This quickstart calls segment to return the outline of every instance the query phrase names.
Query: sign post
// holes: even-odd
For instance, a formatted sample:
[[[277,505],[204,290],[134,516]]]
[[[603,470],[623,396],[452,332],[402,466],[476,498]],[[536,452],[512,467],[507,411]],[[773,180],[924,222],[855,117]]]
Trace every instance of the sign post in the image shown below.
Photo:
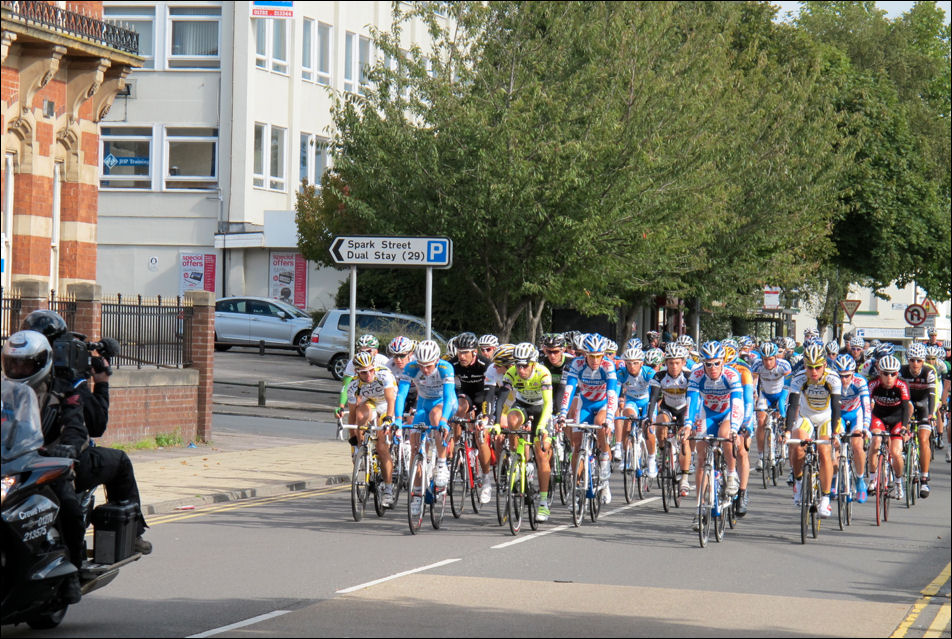
[[[351,294],[350,323],[351,357],[353,357],[356,337],[356,270],[358,266],[382,268],[403,268],[426,267],[426,306],[425,315],[427,340],[431,339],[432,329],[432,269],[437,268],[445,269],[452,267],[452,242],[449,238],[437,237],[373,236],[340,236],[334,238],[330,247],[331,257],[338,264],[351,266]]]

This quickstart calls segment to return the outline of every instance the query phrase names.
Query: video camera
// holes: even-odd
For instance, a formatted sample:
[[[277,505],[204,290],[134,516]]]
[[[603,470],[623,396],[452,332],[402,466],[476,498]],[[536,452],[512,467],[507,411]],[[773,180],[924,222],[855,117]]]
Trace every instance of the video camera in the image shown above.
[[[86,336],[79,333],[71,332],[55,340],[52,344],[54,374],[72,381],[89,378],[93,372],[104,372],[108,375],[112,374],[111,370],[106,364],[103,358],[110,359],[119,353],[120,345],[118,341],[112,338],[106,338],[97,342],[86,341]],[[102,356],[92,357],[91,351],[98,351]]]

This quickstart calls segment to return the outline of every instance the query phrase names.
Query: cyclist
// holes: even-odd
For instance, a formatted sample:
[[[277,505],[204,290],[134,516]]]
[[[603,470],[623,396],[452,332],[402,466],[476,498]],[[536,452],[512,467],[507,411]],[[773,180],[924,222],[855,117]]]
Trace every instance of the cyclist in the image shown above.
[[[645,354],[645,366],[651,369],[656,374],[661,371],[665,363],[665,353],[659,349],[655,348],[648,350]]]
[[[888,435],[890,439],[889,446],[891,465],[897,477],[902,477],[904,466],[902,451],[903,431],[908,432],[912,409],[908,385],[898,377],[901,365],[898,359],[890,354],[881,358],[877,365],[878,377],[869,383],[871,410],[870,428],[873,438],[868,458],[870,477],[869,490],[873,490],[877,487],[878,477],[876,471],[879,455],[879,437]],[[902,482],[896,482],[894,489],[896,497],[900,499],[904,497]]]
[[[917,435],[920,446],[920,498],[928,498],[930,491],[928,482],[931,459],[930,440],[936,406],[936,385],[938,377],[934,368],[925,364],[927,349],[924,344],[917,342],[910,345],[907,354],[907,364],[900,369],[899,377],[908,387],[913,409],[913,419],[920,422],[917,429]]]
[[[830,371],[835,369],[835,361],[840,352],[840,347],[837,341],[832,340],[825,345],[827,363],[827,367]]]
[[[724,362],[725,367],[731,367],[740,375],[743,397],[744,413],[738,433],[737,442],[735,452],[739,465],[739,473],[740,483],[738,492],[735,511],[738,517],[746,516],[749,504],[749,498],[747,490],[750,469],[749,456],[751,434],[754,430],[754,395],[756,382],[749,366],[742,360],[737,357],[739,345],[735,340],[729,339],[722,342],[725,351]]]
[[[850,354],[840,354],[835,361],[835,369],[841,380],[841,414],[846,434],[858,430],[868,435],[871,416],[869,392],[866,379],[856,373],[856,362]],[[866,457],[863,438],[853,438],[850,443],[853,455],[853,467],[858,503],[864,503],[867,498],[867,486],[865,480]]]
[[[563,378],[565,368],[571,360],[565,349],[565,340],[562,334],[555,333],[542,336],[542,348],[545,355],[544,364],[552,376],[553,390],[553,405],[560,406],[565,387]]]
[[[630,348],[623,353],[624,368],[619,372],[620,397],[619,404],[622,408],[623,416],[642,419],[646,416],[649,397],[650,396],[649,385],[655,374],[654,370],[644,365],[645,354],[639,349]],[[648,473],[651,478],[657,477],[656,448],[656,440],[653,427],[649,425],[646,431],[646,441],[648,452]],[[629,434],[632,423],[619,420],[616,424],[616,446],[614,452],[616,461],[621,461],[622,443]]]
[[[866,359],[865,354],[865,341],[863,337],[855,336],[850,339],[848,346],[848,353],[854,359],[857,371],[860,371],[865,363]]]
[[[658,331],[652,330],[646,333],[645,338],[645,344],[649,348],[661,348],[661,335]]]
[[[734,369],[724,365],[726,353],[723,345],[716,340],[703,343],[699,351],[704,364],[692,371],[689,379],[687,400],[688,408],[686,424],[693,425],[696,436],[716,436],[729,439],[722,446],[727,467],[726,493],[731,497],[737,494],[740,486],[740,479],[737,472],[734,451],[735,436],[741,427],[744,413],[743,391],[740,374]],[[708,444],[700,440],[697,444],[696,483],[699,487]],[[694,526],[700,524],[695,518]]]
[[[938,413],[940,407],[947,403],[950,381],[950,372],[948,364],[944,358],[945,351],[941,345],[933,345],[927,347],[927,352],[926,363],[930,365],[936,370],[937,376],[937,388],[936,393],[937,397],[936,408],[936,413]],[[937,418],[935,424],[936,430],[938,435],[936,444],[936,448],[941,450],[944,446],[943,440],[943,436],[945,432],[945,420],[942,418]]]
[[[682,473],[679,491],[682,497],[688,496],[689,487],[689,472],[691,456],[690,440],[686,439],[690,425],[686,423],[688,378],[684,371],[685,361],[688,356],[687,349],[677,344],[669,345],[665,355],[665,369],[658,371],[649,383],[649,400],[648,413],[649,423],[674,423],[680,435],[681,451],[680,464]],[[667,425],[658,428],[657,440],[663,442],[668,439]],[[646,355],[646,364],[650,353]]]
[[[566,388],[560,408],[560,420],[565,421],[577,389],[580,396],[578,423],[603,425],[597,434],[598,447],[600,452],[599,463],[599,473],[603,488],[600,497],[602,503],[611,503],[611,494],[609,486],[611,455],[609,444],[608,426],[614,424],[618,396],[616,375],[614,366],[604,358],[607,340],[599,335],[593,334],[585,337],[582,345],[584,356],[573,360],[568,369],[565,378]],[[578,461],[582,438],[581,431],[572,434],[574,459]]]
[[[449,360],[454,369],[458,387],[459,417],[474,417],[481,408],[484,401],[486,372],[490,365],[490,360],[476,353],[478,344],[475,334],[468,332],[456,336],[456,355]]]
[[[513,355],[515,346],[511,344],[503,344],[496,348],[493,358],[493,365],[487,371],[485,378],[485,384],[484,403],[482,413],[485,419],[500,414],[499,407],[506,396],[505,393],[503,379],[509,369],[514,363]],[[497,454],[501,448],[502,440],[500,436],[491,444],[488,432],[482,429],[479,434],[479,456],[482,474],[480,496],[480,502],[484,504],[491,500],[494,483],[494,478],[492,470],[492,456],[491,445],[495,446]]]
[[[415,351],[416,361],[408,363],[404,369],[404,376],[399,383],[396,404],[396,415],[402,415],[411,383],[416,386],[418,393],[417,407],[412,424],[428,424],[439,429],[436,438],[438,460],[434,480],[437,490],[444,490],[449,480],[449,470],[446,463],[447,447],[450,443],[448,419],[456,413],[457,405],[453,367],[446,361],[440,359],[440,348],[437,342],[429,339],[419,343]],[[411,512],[416,516],[422,507],[422,495],[412,495]],[[414,455],[420,444],[420,436],[414,433],[413,440]]]
[[[381,419],[380,425],[387,428],[381,434],[386,434],[394,420],[394,414],[397,384],[393,375],[387,367],[379,367],[375,365],[375,357],[367,351],[356,354],[354,361],[356,377],[350,384],[348,390],[348,402],[354,414],[351,422],[361,428],[367,428],[375,415]],[[378,436],[376,443],[376,450],[380,463],[384,481],[383,507],[388,508],[392,506],[393,500],[392,469],[393,465],[386,436]],[[363,443],[364,435],[363,430],[354,430],[350,440],[351,445],[357,447]]]
[[[838,376],[827,369],[824,348],[817,344],[809,344],[803,352],[804,370],[794,375],[789,384],[790,391],[786,416],[786,425],[794,439],[825,439],[828,443],[817,445],[822,498],[818,508],[819,516],[825,518],[831,515],[830,496],[833,472],[830,439],[841,430],[841,403],[840,399],[842,387]],[[790,456],[795,478],[794,503],[799,505],[802,492],[802,475],[805,452],[801,446],[791,445]]]
[[[690,335],[685,334],[678,337],[677,343],[685,348],[688,354],[685,358],[685,369],[689,372],[693,370],[699,364],[699,360],[697,356],[696,347],[694,340]]]
[[[755,343],[752,337],[746,335],[738,338],[739,349],[738,358],[742,359],[753,371],[753,367],[760,359],[759,353],[755,349]]]
[[[359,337],[355,346],[355,356],[362,352],[370,352],[374,358],[374,363],[375,367],[386,367],[389,361],[387,357],[378,353],[379,345],[379,341],[373,334],[365,334]],[[334,415],[339,418],[342,416],[346,403],[348,390],[351,382],[354,378],[355,374],[354,360],[352,358],[345,368],[343,375],[343,381],[339,399],[339,405]],[[349,423],[353,426],[353,421]]]
[[[778,346],[771,342],[764,342],[761,346],[761,359],[753,367],[752,372],[758,377],[758,398],[756,407],[757,430],[756,435],[758,451],[765,451],[765,425],[768,411],[772,409],[777,411],[782,421],[786,419],[787,397],[789,392],[785,385],[785,380],[791,372],[791,366],[789,361],[780,358]],[[757,470],[763,470],[763,459],[758,459]]]
[[[492,361],[493,356],[500,344],[498,339],[495,335],[489,334],[484,334],[479,338],[478,343],[479,355],[487,361]]]
[[[386,365],[397,380],[401,379],[406,364],[412,361],[413,353],[415,346],[414,341],[404,336],[398,336],[390,342],[387,349],[391,356]],[[417,395],[415,387],[411,385],[407,398],[404,410],[408,413],[412,413],[415,406]]]
[[[531,419],[534,426],[534,434],[528,438],[534,445],[540,493],[537,514],[538,521],[548,521],[550,514],[548,495],[550,476],[550,461],[551,449],[547,427],[552,413],[552,376],[543,365],[537,363],[538,353],[532,344],[525,342],[517,345],[513,351],[514,365],[507,372],[503,379],[504,388],[509,392],[502,405],[500,422],[505,421],[510,429],[519,429]],[[516,441],[514,436],[511,444],[515,449]]]

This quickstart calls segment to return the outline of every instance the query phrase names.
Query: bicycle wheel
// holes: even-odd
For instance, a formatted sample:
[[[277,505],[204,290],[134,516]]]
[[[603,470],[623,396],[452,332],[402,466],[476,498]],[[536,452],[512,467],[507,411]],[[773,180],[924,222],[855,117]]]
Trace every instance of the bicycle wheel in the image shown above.
[[[809,520],[810,516],[811,505],[812,469],[808,464],[804,469],[800,485],[800,513],[801,543],[805,545],[810,524]]]
[[[668,454],[671,473],[670,477],[671,487],[671,493],[673,497],[674,507],[680,508],[681,499],[680,488],[680,484],[683,472],[681,469],[679,456],[676,451],[674,445],[669,442],[665,445],[670,449]]]
[[[632,438],[628,437],[625,441],[625,446],[623,454],[622,469],[625,500],[627,504],[633,501],[636,485],[640,494],[641,490],[637,467],[638,461],[635,454],[635,450]]]
[[[674,497],[672,491],[673,484],[670,480],[673,473],[669,456],[669,448],[666,442],[662,445],[661,460],[659,466],[659,478],[661,481],[661,494],[663,511],[668,512]]]
[[[699,541],[702,548],[706,546],[709,539],[712,520],[713,498],[713,494],[712,489],[714,485],[713,470],[703,472],[700,479],[703,485],[698,485],[698,503],[697,510]]]
[[[885,460],[886,454],[881,453],[877,465],[876,502],[876,523],[878,527],[885,519],[885,500],[888,499],[888,488],[887,484],[888,480],[885,469],[888,465]]]
[[[884,492],[883,509],[883,521],[888,522],[890,503],[892,499],[890,492],[892,488],[900,479],[895,476],[892,469],[892,465],[887,460],[886,464],[887,488]]]
[[[640,469],[640,477],[636,477],[638,484],[638,493],[639,499],[645,499],[650,491],[650,479],[648,469],[648,457],[647,444],[644,439],[639,439],[637,450],[637,458],[641,460],[638,465]],[[660,481],[656,476],[657,481],[660,488]]]
[[[430,506],[430,513],[431,523],[434,529],[439,529],[442,524],[445,512],[446,498],[447,490],[436,491],[434,487],[433,492],[433,500]]]
[[[450,480],[447,490],[449,494],[451,509],[454,518],[460,518],[464,512],[466,497],[466,492],[468,485],[466,459],[466,451],[463,446],[459,446],[455,451],[450,471]]]
[[[735,496],[730,498],[726,511],[727,517],[727,522],[730,528],[731,529],[735,529],[737,522],[736,509],[735,505],[736,501],[739,497]]]
[[[354,520],[358,522],[362,520],[369,491],[367,479],[367,448],[362,446],[358,451],[352,474],[351,493],[351,498],[352,512]]]
[[[812,481],[811,488],[811,502],[810,515],[811,533],[814,540],[818,537],[820,522],[819,514],[818,510],[820,499],[819,475],[816,469],[811,468]]]
[[[715,539],[718,543],[723,540],[725,529],[726,501],[727,499],[722,485],[715,485],[715,490],[713,506],[711,512],[711,516],[713,520]]]
[[[590,476],[590,482],[592,489],[592,496],[589,500],[589,512],[591,523],[596,523],[600,512],[601,504],[601,494],[602,486],[598,475],[599,471],[599,465],[591,463],[588,465]]]
[[[425,509],[425,499],[424,501],[426,479],[425,462],[421,453],[414,457],[410,470],[408,485],[407,507],[408,521],[409,527],[412,534],[416,534],[421,527]],[[415,515],[413,512],[413,503],[416,498],[420,498],[419,510]]]
[[[501,526],[506,523],[508,515],[507,509],[508,509],[507,499],[511,483],[510,478],[511,461],[509,453],[505,453],[500,456],[496,468],[497,481],[496,479],[496,508],[498,524]]]
[[[571,506],[573,523],[576,527],[580,526],[583,519],[587,499],[588,481],[588,465],[583,452],[583,457],[579,462],[579,472],[572,472],[572,477]]]
[[[844,530],[846,524],[848,504],[849,481],[848,470],[848,463],[845,458],[841,458],[838,467],[838,471],[836,476],[837,488],[836,493],[838,522],[840,530]]]
[[[566,451],[565,457],[559,462],[560,466],[559,497],[562,505],[566,505],[572,492],[573,481],[572,478],[572,460],[570,451]]]
[[[773,464],[771,460],[771,450],[773,443],[772,427],[767,423],[764,430],[764,446],[761,452],[762,476],[762,485],[765,490],[768,486],[768,474],[773,470]]]
[[[521,528],[524,509],[525,496],[520,486],[519,472],[515,472],[512,479],[513,483],[511,488],[507,494],[507,507],[509,528],[513,536],[517,535]]]
[[[464,478],[467,490],[469,491],[472,507],[475,514],[479,513],[482,505],[480,501],[480,492],[482,487],[481,472],[481,466],[479,465],[478,454],[474,449],[468,462],[469,466],[469,475]]]
[[[907,489],[907,508],[916,504],[919,494],[921,483],[919,468],[920,459],[919,458],[919,447],[913,442],[911,448],[909,469],[907,472],[909,479],[906,484]]]
[[[399,498],[402,492],[409,484],[409,459],[406,458],[405,452],[399,444],[397,444],[391,447],[391,457],[394,461],[394,465],[392,477],[393,485],[393,500],[392,509],[397,507]]]

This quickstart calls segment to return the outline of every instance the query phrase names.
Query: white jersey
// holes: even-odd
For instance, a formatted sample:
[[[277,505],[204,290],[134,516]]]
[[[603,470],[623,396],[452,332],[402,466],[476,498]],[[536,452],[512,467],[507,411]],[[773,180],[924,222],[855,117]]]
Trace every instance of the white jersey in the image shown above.
[[[374,367],[379,369],[388,367],[388,358],[384,355],[377,353],[374,357]],[[344,372],[344,377],[355,377],[355,366],[352,358],[347,365]]]
[[[773,395],[780,393],[783,389],[785,377],[790,374],[792,369],[789,361],[775,357],[776,364],[774,368],[770,369],[766,368],[762,360],[757,361],[751,369],[752,373],[758,376],[759,380],[759,390],[763,393]]]
[[[830,419],[832,414],[830,397],[834,394],[841,395],[842,389],[839,377],[827,370],[819,381],[815,383],[809,381],[805,370],[797,373],[790,381],[789,390],[791,394],[798,393],[800,397],[799,402],[800,416],[810,419],[815,425]]]
[[[397,378],[398,382],[402,377],[404,373],[403,372],[407,364],[415,360],[412,355],[411,358],[405,361],[403,367],[398,366],[393,358],[387,360],[386,366],[390,371]]]
[[[506,372],[498,372],[495,366],[491,366],[486,370],[485,377],[485,387],[503,387],[503,382]]]
[[[386,403],[386,390],[392,389],[396,392],[397,384],[395,377],[387,367],[378,367],[373,381],[367,382],[363,381],[359,376],[354,378],[350,383],[348,387],[348,404],[354,404],[361,400],[371,400],[377,403]]]

